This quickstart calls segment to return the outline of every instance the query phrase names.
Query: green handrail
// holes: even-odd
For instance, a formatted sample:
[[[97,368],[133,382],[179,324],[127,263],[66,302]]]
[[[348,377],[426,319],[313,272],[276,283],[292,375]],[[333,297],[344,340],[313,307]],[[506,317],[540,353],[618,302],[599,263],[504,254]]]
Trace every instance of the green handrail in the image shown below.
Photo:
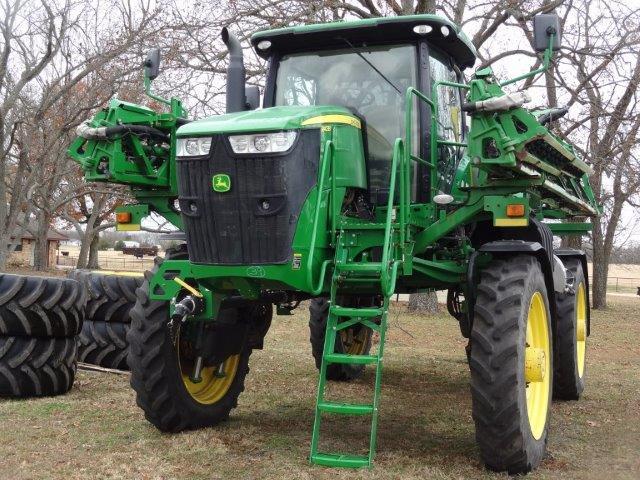
[[[322,263],[318,280],[317,287],[313,279],[313,265],[319,220],[320,216],[322,196],[325,186],[328,168],[333,167],[333,154],[334,146],[332,140],[327,140],[325,144],[319,181],[317,187],[317,200],[315,208],[310,247],[307,264],[307,283],[311,289],[311,294],[315,296],[320,294],[324,285],[324,280],[328,266],[334,262],[330,258]],[[332,180],[332,190],[335,185]],[[334,171],[330,174],[334,175]]]
[[[390,251],[392,241],[394,220],[393,216],[395,191],[398,166],[404,165],[405,159],[405,150],[403,140],[397,137],[394,144],[394,151],[391,168],[390,185],[385,224],[385,231],[383,245],[383,251],[381,265],[381,285],[383,294],[388,297],[394,293],[398,267],[401,261],[396,259],[388,270]],[[406,218],[405,214],[406,202],[406,193],[405,188],[403,171],[401,168],[400,195],[400,222],[401,244],[404,245],[404,236],[406,225]]]
[[[432,118],[431,125],[431,139],[436,138],[434,132],[436,132],[434,118],[434,114],[437,110],[435,103],[421,92],[413,87],[408,87],[405,96],[405,145],[406,145],[403,162],[403,181],[406,185],[406,193],[407,197],[405,201],[407,209],[410,202],[409,196],[410,172],[409,163],[412,160],[430,164],[432,170],[436,170],[435,160],[436,156],[435,142],[431,142],[430,157],[429,162],[427,162],[411,154],[411,149],[413,144],[412,139],[413,95],[429,106]],[[430,188],[433,189],[433,182],[435,175],[430,175],[431,183]]]

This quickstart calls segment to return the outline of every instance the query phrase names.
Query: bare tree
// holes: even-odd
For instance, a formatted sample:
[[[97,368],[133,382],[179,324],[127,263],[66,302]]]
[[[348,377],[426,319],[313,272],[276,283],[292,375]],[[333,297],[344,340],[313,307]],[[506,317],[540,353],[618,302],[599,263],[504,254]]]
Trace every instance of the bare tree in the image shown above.
[[[0,185],[0,267],[4,266],[11,244],[29,224],[34,214],[39,223],[44,224],[51,214],[41,211],[52,181],[61,180],[53,170],[67,167],[63,151],[66,138],[62,139],[78,120],[77,116],[95,105],[96,97],[91,98],[88,105],[78,105],[74,113],[68,112],[66,117],[57,113],[82,82],[94,82],[96,72],[116,72],[118,62],[131,64],[131,58],[144,40],[156,34],[162,26],[157,20],[159,11],[151,8],[145,0],[133,5],[112,0],[94,4],[90,3],[78,4],[67,0],[49,4],[46,0],[13,1],[6,0],[0,7],[0,33],[3,41],[0,47],[0,133],[3,139],[0,149],[0,171],[4,180]],[[46,194],[37,199],[36,191],[39,187]],[[111,23],[104,21],[107,11],[109,16]],[[60,122],[51,122],[56,117]]]
[[[98,191],[79,196],[72,201],[67,203],[61,217],[74,228],[81,241],[81,246],[76,267],[95,269],[99,268],[98,259],[98,244],[100,232],[115,226],[114,210],[121,202],[122,189],[118,187],[109,187]]]
[[[605,307],[608,270],[616,235],[620,233],[623,208],[637,201],[640,184],[640,164],[638,160],[640,113],[638,94],[640,83],[640,7],[630,7],[626,2],[611,1],[606,4],[580,0],[567,0],[562,4],[561,17],[563,36],[563,47],[550,74],[544,78],[544,83],[529,82],[528,86],[543,89],[550,106],[561,104],[570,108],[569,114],[559,122],[557,127],[560,134],[570,139],[584,159],[593,166],[594,172],[590,179],[596,198],[604,209],[602,217],[592,219],[593,229],[591,237],[593,252],[592,300],[594,308]],[[532,34],[526,22],[517,17],[518,25],[529,40],[533,41]]]

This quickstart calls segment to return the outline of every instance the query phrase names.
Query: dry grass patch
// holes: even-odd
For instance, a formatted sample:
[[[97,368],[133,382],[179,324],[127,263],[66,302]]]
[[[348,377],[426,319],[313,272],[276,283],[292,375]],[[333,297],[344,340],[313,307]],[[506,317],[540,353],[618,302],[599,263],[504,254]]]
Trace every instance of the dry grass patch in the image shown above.
[[[253,353],[245,392],[231,419],[220,427],[173,435],[162,434],[144,420],[125,376],[80,371],[74,389],[66,396],[34,400],[0,400],[0,451],[1,477],[15,479],[55,478],[188,479],[330,479],[507,478],[487,471],[481,465],[475,444],[463,340],[453,319],[444,314],[430,317],[411,316],[401,307],[395,308],[391,317],[384,369],[378,448],[375,469],[357,471],[334,470],[310,466],[307,461],[316,388],[317,375],[310,352],[306,311],[303,307],[293,316],[275,318],[263,351]],[[532,478],[636,478],[640,469],[640,388],[640,353],[636,340],[640,335],[640,298],[610,297],[611,307],[605,312],[594,312],[588,355],[587,390],[581,402],[554,402],[549,456]],[[331,385],[332,394],[356,397],[370,396],[371,371],[355,384]],[[356,433],[366,433],[364,424],[332,423],[324,430],[326,437],[345,436],[356,441]]]

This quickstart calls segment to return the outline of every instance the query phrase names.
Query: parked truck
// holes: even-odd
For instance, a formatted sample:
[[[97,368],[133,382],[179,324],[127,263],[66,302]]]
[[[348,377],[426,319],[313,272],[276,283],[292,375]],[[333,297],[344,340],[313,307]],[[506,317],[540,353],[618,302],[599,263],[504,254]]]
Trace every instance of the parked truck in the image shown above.
[[[253,49],[268,65],[262,103],[256,86],[246,86],[241,43],[225,28],[221,35],[229,51],[225,115],[189,121],[179,99],[166,100],[151,92],[151,83],[159,74],[160,51],[152,50],[145,63],[145,83],[148,96],[168,106],[164,113],[115,99],[81,127],[68,152],[82,165],[87,181],[127,184],[138,203],[119,208],[116,220],[125,229],[136,229],[151,211],[163,216],[185,235],[186,242],[159,259],[139,290],[129,333],[131,384],[147,419],[161,430],[174,432],[213,425],[227,418],[243,390],[251,350],[261,348],[275,308],[277,314],[289,314],[301,301],[310,300],[311,340],[319,377],[309,459],[314,464],[342,467],[370,467],[374,457],[384,354],[391,295],[447,289],[447,306],[468,343],[473,418],[481,456],[488,468],[521,474],[537,467],[546,452],[551,399],[578,399],[584,389],[586,340],[589,333],[589,289],[585,256],[582,251],[554,248],[554,235],[583,235],[592,228],[588,220],[600,212],[588,180],[591,170],[572,145],[551,130],[562,109],[528,110],[528,93],[517,90],[518,82],[546,71],[562,39],[557,16],[549,14],[534,17],[535,49],[543,55],[542,67],[506,81],[500,80],[489,67],[476,70],[467,81],[463,72],[477,62],[475,48],[459,28],[441,16],[421,15],[299,26],[257,32],[250,38]],[[318,448],[323,419],[327,415],[362,416],[372,421],[368,452],[324,452]],[[375,370],[371,398],[358,404],[326,399],[326,380],[354,380],[367,365]]]

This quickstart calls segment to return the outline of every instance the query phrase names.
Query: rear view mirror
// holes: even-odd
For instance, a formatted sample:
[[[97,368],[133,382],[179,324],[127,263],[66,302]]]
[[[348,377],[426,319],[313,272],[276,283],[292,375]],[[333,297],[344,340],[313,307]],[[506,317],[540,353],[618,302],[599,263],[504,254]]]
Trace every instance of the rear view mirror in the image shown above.
[[[157,77],[159,73],[160,59],[160,51],[157,47],[149,51],[146,59],[144,63],[145,71],[145,75],[149,80],[153,80]]]
[[[536,51],[544,51],[548,48],[550,35],[553,35],[553,43],[552,48],[554,51],[560,49],[561,43],[561,35],[559,17],[555,14],[540,14],[534,16],[534,47]]]
[[[245,88],[246,104],[248,110],[254,110],[260,107],[260,94],[259,87],[254,85],[246,85]]]

